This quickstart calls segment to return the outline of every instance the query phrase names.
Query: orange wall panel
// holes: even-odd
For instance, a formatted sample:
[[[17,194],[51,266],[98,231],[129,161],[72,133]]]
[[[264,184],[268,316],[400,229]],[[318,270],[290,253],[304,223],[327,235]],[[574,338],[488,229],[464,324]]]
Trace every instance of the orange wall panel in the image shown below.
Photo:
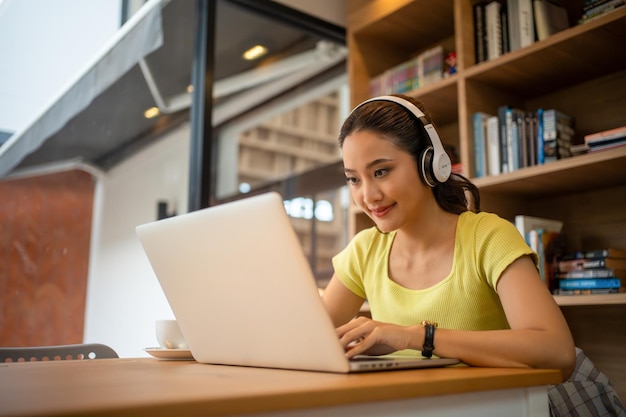
[[[83,339],[84,318],[86,295],[94,187],[94,179],[90,174],[79,170],[0,181],[0,346],[23,346],[80,343]]]

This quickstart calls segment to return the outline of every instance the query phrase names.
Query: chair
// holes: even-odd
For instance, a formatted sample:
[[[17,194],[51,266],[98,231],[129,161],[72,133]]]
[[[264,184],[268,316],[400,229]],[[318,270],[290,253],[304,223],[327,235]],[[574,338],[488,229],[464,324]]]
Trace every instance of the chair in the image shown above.
[[[552,385],[548,391],[550,402],[550,417],[578,417],[601,416],[626,417],[626,411],[607,375],[601,372],[580,348],[576,347],[576,363],[574,371],[568,380],[560,384]]]
[[[43,361],[62,360],[77,360],[90,359],[119,358],[118,354],[110,347],[103,344],[95,343],[87,343],[83,344],[58,345],[50,346],[20,347],[0,347],[0,363],[13,362]]]

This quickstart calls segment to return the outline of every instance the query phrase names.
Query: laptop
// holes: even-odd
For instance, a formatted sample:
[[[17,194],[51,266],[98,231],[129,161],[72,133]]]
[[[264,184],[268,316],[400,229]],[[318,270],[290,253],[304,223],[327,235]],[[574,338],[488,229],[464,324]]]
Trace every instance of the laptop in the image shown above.
[[[406,357],[360,357],[354,361],[347,359],[319,293],[315,280],[299,241],[286,213],[282,199],[278,193],[272,192],[138,226],[136,232],[152,267],[176,318],[194,359],[202,363],[344,373],[350,372],[446,366],[458,363],[457,359]]]

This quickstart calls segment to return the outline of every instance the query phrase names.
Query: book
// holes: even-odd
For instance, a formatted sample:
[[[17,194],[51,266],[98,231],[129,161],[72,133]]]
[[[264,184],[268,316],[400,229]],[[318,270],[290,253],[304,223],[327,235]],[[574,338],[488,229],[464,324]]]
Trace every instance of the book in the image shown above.
[[[590,279],[575,279],[559,280],[558,285],[558,289],[585,289],[608,288],[614,288],[619,289],[621,285],[621,280],[618,278],[594,278]]]
[[[502,55],[503,51],[502,44],[501,10],[501,2],[497,1],[492,1],[485,6],[485,18],[487,46],[487,59],[489,60],[494,59]]]
[[[592,146],[589,146],[589,152],[595,152],[614,148],[624,146],[626,145],[626,138],[609,143],[596,145]]]
[[[589,152],[590,149],[589,146],[583,143],[584,144],[574,144],[570,145],[570,152],[572,156],[580,155]]]
[[[510,52],[520,48],[521,45],[520,40],[520,34],[519,11],[519,0],[507,0],[507,18],[509,38],[509,44]]]
[[[567,254],[561,258],[563,260],[578,259],[608,258],[626,258],[626,249],[615,248],[611,248],[597,249],[585,251],[578,251]]]
[[[516,215],[514,219],[514,224],[522,236],[526,238],[527,234],[532,230],[540,229],[551,232],[561,232],[563,227],[563,221],[526,215]]]
[[[508,155],[507,129],[506,118],[506,114],[509,108],[506,104],[498,107],[497,115],[498,119],[498,134],[500,146],[500,172],[505,173],[510,172],[509,166]]]
[[[475,53],[476,64],[487,60],[487,36],[485,20],[485,2],[479,1],[473,5],[474,29]]]
[[[537,140],[536,144],[537,158],[537,164],[540,165],[545,163],[544,146],[543,109],[538,107],[537,112]]]
[[[393,68],[391,72],[392,84],[392,91],[395,93],[404,93],[412,90],[416,88],[418,78],[417,67],[414,60],[409,60]]]
[[[562,289],[558,288],[553,291],[553,295],[581,295],[604,294],[614,294],[620,292],[618,288],[602,288],[580,289]]]
[[[591,146],[598,144],[605,144],[605,143],[626,138],[626,126],[619,127],[591,134],[585,135],[583,139],[586,145]]]
[[[555,286],[554,283],[557,273],[557,263],[561,256],[563,251],[564,236],[561,233],[563,223],[556,220],[521,215],[517,215],[514,220],[516,228],[525,239],[530,248],[535,252],[537,256],[539,273],[546,286],[551,289]]]
[[[618,277],[615,274],[615,270],[611,268],[595,268],[597,269],[592,269],[576,271],[562,272],[556,273],[555,276],[558,279],[570,279],[593,278],[603,278]]]
[[[607,257],[605,258],[582,259],[562,260],[558,260],[558,271],[563,272],[578,271],[597,268],[612,268],[618,270],[626,270],[626,258],[613,258]]]
[[[523,147],[524,167],[532,166],[537,164],[536,138],[537,132],[537,122],[536,113],[532,112],[526,112],[524,116],[522,135],[523,135]]]
[[[524,111],[517,108],[507,108],[505,116],[506,118],[506,135],[508,168],[510,172],[517,170],[523,166],[523,127]]]
[[[487,152],[488,174],[494,176],[501,173],[500,145],[499,134],[499,129],[498,116],[490,116],[487,121]]]
[[[474,166],[474,177],[478,178],[487,175],[487,127],[487,119],[492,115],[482,112],[477,112],[472,115],[473,146]]]
[[[582,8],[582,13],[586,12],[598,6],[602,5],[611,1],[612,0],[585,0],[584,4]]]
[[[537,248],[536,252],[538,257],[538,263],[540,275],[542,279],[549,289],[551,289],[555,286],[554,282],[557,269],[556,265],[559,253],[560,255],[559,241],[562,236],[559,232],[547,231],[540,228],[532,231],[530,233],[536,232],[537,236]]]
[[[500,11],[501,38],[502,46],[502,53],[504,54],[510,51],[509,39],[508,22],[508,15],[506,2],[503,1],[501,4]]]
[[[585,23],[595,18],[603,15],[613,10],[624,6],[626,2],[623,0],[610,0],[598,5],[583,12],[581,17],[577,23]]]
[[[543,162],[545,163],[554,161],[560,159],[558,141],[559,138],[567,138],[568,142],[573,138],[574,132],[574,119],[571,117],[555,109],[545,109],[542,111],[543,125]]]
[[[417,57],[418,61],[418,69],[422,71],[418,76],[420,80],[420,86],[425,86],[439,80],[443,79],[444,67],[444,60],[443,45],[438,45],[423,52]]]
[[[535,35],[534,20],[532,0],[518,0],[519,4],[518,14],[520,35],[520,47],[530,46],[535,40]]]
[[[508,27],[509,39],[509,46],[511,51],[530,45],[535,41],[535,37],[534,20],[532,0],[507,0]]]
[[[533,0],[533,7],[535,26],[537,38],[538,40],[542,40],[569,27],[569,23],[567,11],[561,4],[552,0]]]

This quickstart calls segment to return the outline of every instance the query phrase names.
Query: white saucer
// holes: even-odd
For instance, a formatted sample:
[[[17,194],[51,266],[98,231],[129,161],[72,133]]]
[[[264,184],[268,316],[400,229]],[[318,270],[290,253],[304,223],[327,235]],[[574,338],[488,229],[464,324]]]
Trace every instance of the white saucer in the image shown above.
[[[189,349],[168,349],[157,347],[153,347],[149,348],[145,348],[144,351],[157,358],[165,360],[192,360],[194,359]]]

